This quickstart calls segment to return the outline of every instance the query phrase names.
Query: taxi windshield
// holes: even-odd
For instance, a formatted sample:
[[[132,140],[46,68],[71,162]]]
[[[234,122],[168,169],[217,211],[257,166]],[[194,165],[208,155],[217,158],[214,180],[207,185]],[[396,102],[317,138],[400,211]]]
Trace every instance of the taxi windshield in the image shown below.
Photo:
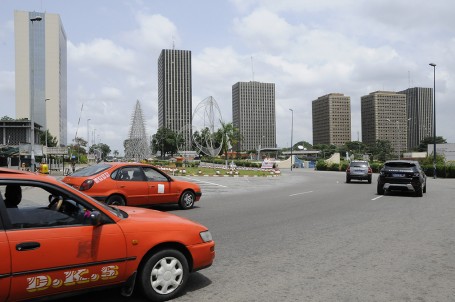
[[[88,166],[79,170],[78,170],[71,174],[71,176],[81,177],[85,177],[95,175],[111,167],[111,165],[104,163],[99,163],[101,164],[91,165],[93,166]]]

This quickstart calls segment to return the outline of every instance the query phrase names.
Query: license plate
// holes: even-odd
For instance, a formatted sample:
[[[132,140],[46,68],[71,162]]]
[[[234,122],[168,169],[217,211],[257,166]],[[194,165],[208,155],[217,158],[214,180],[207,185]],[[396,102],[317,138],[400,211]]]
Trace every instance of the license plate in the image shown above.
[[[392,174],[392,177],[405,177],[405,174]]]

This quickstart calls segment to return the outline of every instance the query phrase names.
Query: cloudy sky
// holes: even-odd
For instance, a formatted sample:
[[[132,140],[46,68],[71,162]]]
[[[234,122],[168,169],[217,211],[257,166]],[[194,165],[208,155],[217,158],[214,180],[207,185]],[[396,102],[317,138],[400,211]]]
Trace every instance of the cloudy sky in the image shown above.
[[[62,1],[58,0],[1,0],[0,5],[0,114],[15,117],[14,10],[59,13],[68,38],[68,144],[77,135],[87,139],[87,119],[92,135],[95,128],[96,142],[104,143],[123,154],[123,142],[127,137],[136,100],[140,100],[149,136],[156,133],[158,125],[157,110],[157,60],[161,50],[173,48],[192,50],[193,94],[193,108],[210,95],[218,101],[224,122],[232,121],[231,86],[239,81],[273,82],[276,86],[277,147],[290,147],[291,108],[294,112],[294,142],[304,140],[312,143],[312,127],[311,102],[320,96],[330,93],[342,93],[351,97],[352,117],[352,140],[361,139],[360,97],[378,90],[398,91],[413,87],[433,87],[433,69],[428,63],[436,63],[437,134],[455,144],[453,115],[455,111],[455,89],[454,84],[455,58],[455,2],[450,0],[334,0],[328,1],[298,0],[95,0]]]

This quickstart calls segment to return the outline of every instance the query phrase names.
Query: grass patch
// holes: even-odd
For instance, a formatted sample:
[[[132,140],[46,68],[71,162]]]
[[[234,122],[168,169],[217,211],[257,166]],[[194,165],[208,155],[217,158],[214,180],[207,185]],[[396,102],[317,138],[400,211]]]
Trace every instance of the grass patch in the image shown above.
[[[202,176],[208,175],[209,176],[228,176],[232,177],[237,176],[253,176],[262,177],[276,175],[281,175],[276,173],[272,170],[252,169],[238,169],[234,170],[218,168],[200,167],[181,167],[177,168],[175,167],[160,167],[162,170],[170,175],[174,175],[179,176],[183,175]]]

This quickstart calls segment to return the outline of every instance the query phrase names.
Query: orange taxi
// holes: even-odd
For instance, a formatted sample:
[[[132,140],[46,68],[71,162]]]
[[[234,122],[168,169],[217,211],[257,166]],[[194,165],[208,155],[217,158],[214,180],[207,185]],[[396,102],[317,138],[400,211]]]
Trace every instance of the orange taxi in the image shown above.
[[[64,184],[51,176],[16,170],[0,168],[0,254],[2,258],[0,262],[0,301],[40,300],[46,298],[57,298],[110,286],[121,286],[123,296],[130,296],[135,288],[140,290],[145,297],[153,301],[164,301],[180,295],[189,277],[189,273],[211,266],[215,256],[215,244],[208,229],[204,226],[172,214],[143,208],[116,206],[108,206],[89,197],[82,192]]]
[[[189,209],[193,207],[195,202],[200,200],[202,194],[199,185],[194,183],[177,180],[152,165],[138,163],[118,162],[105,162],[83,168],[63,178],[62,181],[74,187],[92,197],[109,205],[126,205],[131,206],[170,203],[177,203],[183,209]]]

